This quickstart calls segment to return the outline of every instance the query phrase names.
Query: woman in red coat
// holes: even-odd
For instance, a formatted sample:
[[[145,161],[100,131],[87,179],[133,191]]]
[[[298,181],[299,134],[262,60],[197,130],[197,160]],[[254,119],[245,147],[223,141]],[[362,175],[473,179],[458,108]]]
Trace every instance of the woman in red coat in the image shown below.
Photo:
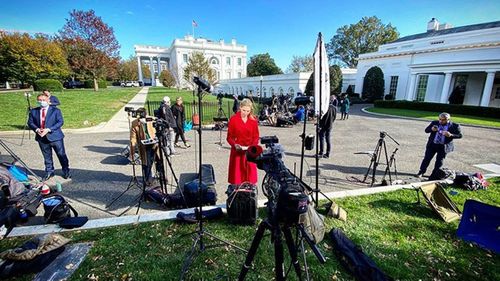
[[[231,147],[229,162],[228,177],[228,183],[235,185],[240,184],[244,182],[257,183],[257,168],[255,163],[248,162],[246,158],[246,151],[249,146],[258,145],[259,139],[259,135],[258,122],[256,118],[252,113],[253,103],[248,99],[242,99],[239,110],[230,118],[228,127],[227,140]]]

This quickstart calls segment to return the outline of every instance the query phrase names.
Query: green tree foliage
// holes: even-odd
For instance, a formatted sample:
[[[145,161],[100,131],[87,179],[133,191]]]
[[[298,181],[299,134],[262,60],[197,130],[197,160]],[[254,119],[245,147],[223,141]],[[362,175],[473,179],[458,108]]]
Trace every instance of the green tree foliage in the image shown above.
[[[330,77],[330,94],[335,94],[337,95],[341,93],[342,89],[342,83],[343,81],[341,69],[338,65],[334,65],[329,67]]]
[[[378,100],[383,99],[384,89],[384,75],[382,71],[379,67],[375,66],[369,69],[364,77],[363,86],[362,96],[366,101],[371,102]]]
[[[2,81],[15,80],[19,81],[23,84],[26,83],[33,84],[36,79],[43,78],[62,78],[68,75],[69,70],[65,55],[60,46],[49,37],[37,34],[33,37],[26,33],[22,34],[18,33],[9,34],[1,32],[0,35],[0,78]]]
[[[176,81],[174,77],[169,70],[165,69],[160,74],[159,79],[163,85],[163,86],[168,87],[172,87],[176,85]]]
[[[118,64],[117,75],[119,80],[122,81],[134,81],[138,80],[138,73],[137,75],[138,69],[137,60],[134,56],[130,56],[129,59],[120,61],[119,66]]]
[[[183,79],[190,83],[190,84],[194,86],[193,79],[194,76],[201,77],[207,80],[212,86],[216,80],[216,75],[215,71],[211,68],[209,63],[202,53],[198,52],[193,52],[189,58],[187,66],[184,68]]]
[[[329,69],[330,73],[330,95],[335,94],[340,94],[342,86],[342,73],[340,67],[336,65],[332,66],[331,65]],[[304,94],[308,96],[313,96],[314,94],[314,71],[309,78],[307,83],[306,85],[305,92]]]
[[[337,29],[337,31],[326,47],[328,55],[330,60],[337,60],[349,67],[354,68],[357,66],[357,59],[360,54],[377,51],[379,46],[396,40],[399,36],[397,29],[390,24],[384,25],[379,18],[374,16],[370,17],[363,17],[357,24],[345,25]]]
[[[258,54],[251,57],[249,62],[247,66],[247,73],[249,77],[254,76],[279,74],[283,73],[281,69],[276,65],[274,59],[267,53],[264,54]]]
[[[291,73],[306,72],[313,71],[314,65],[314,61],[312,56],[310,55],[306,55],[304,56],[293,56],[292,61],[290,65],[287,70],[287,73]]]
[[[104,23],[101,17],[96,16],[94,10],[85,11],[73,10],[62,29],[59,32],[58,36],[67,54],[69,63],[73,71],[77,74],[81,74],[94,80],[94,90],[98,91],[98,78],[102,78],[113,75],[116,70],[119,60],[119,50],[120,46],[114,35],[113,28]]]

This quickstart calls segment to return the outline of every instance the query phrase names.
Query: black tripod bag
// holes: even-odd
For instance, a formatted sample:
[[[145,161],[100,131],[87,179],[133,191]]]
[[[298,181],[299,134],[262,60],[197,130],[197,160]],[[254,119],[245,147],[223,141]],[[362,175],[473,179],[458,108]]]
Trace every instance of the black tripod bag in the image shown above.
[[[254,185],[249,183],[243,183],[235,189],[230,193],[226,202],[227,212],[230,223],[237,224],[248,224],[250,225],[255,224],[257,216],[258,209],[257,208],[257,195],[256,190],[258,188]]]
[[[330,231],[329,236],[334,245],[334,251],[338,259],[344,268],[358,281],[382,281],[393,280],[393,278],[389,277],[378,268],[374,261],[363,252],[361,248],[348,238],[340,229],[337,228]]]

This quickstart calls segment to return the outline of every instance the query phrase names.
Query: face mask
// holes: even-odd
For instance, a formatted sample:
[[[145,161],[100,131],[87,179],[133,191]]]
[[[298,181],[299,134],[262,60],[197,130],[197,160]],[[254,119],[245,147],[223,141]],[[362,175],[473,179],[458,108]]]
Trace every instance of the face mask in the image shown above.
[[[39,101],[37,102],[39,106],[43,107],[47,107],[48,106],[48,102],[46,101]]]

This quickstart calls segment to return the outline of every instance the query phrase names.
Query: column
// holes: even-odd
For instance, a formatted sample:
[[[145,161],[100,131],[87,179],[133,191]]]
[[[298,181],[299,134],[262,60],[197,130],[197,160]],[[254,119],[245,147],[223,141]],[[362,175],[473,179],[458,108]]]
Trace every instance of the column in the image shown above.
[[[454,74],[451,72],[445,72],[445,77],[441,94],[440,99],[440,103],[447,103],[449,95],[451,83],[452,74]]]
[[[140,56],[137,57],[138,71],[138,79],[139,81],[143,81],[142,68]]]
[[[151,57],[149,57],[150,70],[151,78],[151,86],[156,86],[155,79],[154,69],[153,64],[153,58]]]
[[[157,67],[158,71],[158,77],[161,73],[161,68],[160,57],[157,57],[157,63],[158,69]]]
[[[406,100],[411,101],[413,101],[415,90],[417,75],[418,74],[411,74],[410,81],[410,83],[407,94],[406,95]]]
[[[480,104],[480,106],[484,106],[485,107],[489,106],[489,104],[491,96],[493,84],[496,72],[494,71],[492,72],[487,72],[486,82],[485,83],[481,99]]]

